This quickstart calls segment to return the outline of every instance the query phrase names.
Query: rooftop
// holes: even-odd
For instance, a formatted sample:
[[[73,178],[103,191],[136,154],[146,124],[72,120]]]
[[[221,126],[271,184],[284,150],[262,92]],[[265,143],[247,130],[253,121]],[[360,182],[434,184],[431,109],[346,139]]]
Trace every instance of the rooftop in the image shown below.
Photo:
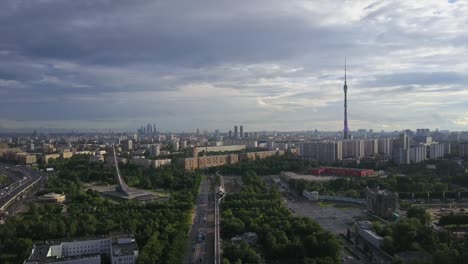
[[[134,251],[138,251],[138,247],[133,236],[128,236],[126,237],[116,237],[112,238],[112,252],[113,256],[121,256],[134,255]]]
[[[64,194],[50,193],[46,194],[45,194],[40,197],[40,198],[47,199],[55,199],[60,198],[65,196]]]
[[[94,258],[99,257],[100,259],[100,254],[85,254],[76,256],[72,256],[59,258],[55,255],[49,255],[50,248],[54,246],[58,246],[65,242],[77,242],[93,240],[110,240],[112,244],[112,254],[115,256],[119,256],[134,255],[134,251],[138,251],[138,247],[133,235],[112,235],[110,236],[98,236],[84,237],[72,239],[58,240],[52,240],[34,244],[31,255],[29,257],[26,262],[32,262],[51,263],[60,260],[60,261],[67,260],[89,258]]]

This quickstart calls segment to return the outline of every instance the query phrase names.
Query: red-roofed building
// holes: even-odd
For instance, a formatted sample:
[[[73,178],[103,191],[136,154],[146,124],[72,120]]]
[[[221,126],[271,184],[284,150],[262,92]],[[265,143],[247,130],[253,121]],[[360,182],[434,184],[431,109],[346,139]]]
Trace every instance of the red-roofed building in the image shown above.
[[[336,176],[355,177],[366,177],[373,176],[374,174],[374,170],[370,169],[360,169],[350,168],[330,167],[323,167],[319,168],[315,168],[311,170],[311,174],[316,175],[331,175]]]

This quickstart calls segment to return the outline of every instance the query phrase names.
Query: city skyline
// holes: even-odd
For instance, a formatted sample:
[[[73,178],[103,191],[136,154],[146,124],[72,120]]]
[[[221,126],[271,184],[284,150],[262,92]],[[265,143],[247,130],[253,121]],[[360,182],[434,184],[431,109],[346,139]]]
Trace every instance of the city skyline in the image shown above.
[[[196,128],[230,130],[233,124],[243,124],[247,131],[275,130],[280,131],[328,130],[339,131],[343,129],[343,85],[342,60],[347,55],[348,83],[353,90],[348,95],[348,122],[353,131],[362,128],[390,131],[425,127],[459,131],[468,130],[467,84],[468,80],[467,19],[468,3],[464,1],[387,2],[334,0],[325,4],[302,1],[258,1],[243,6],[225,0],[214,4],[203,1],[193,6],[183,2],[157,3],[150,1],[80,3],[75,1],[26,2],[8,1],[0,4],[0,33],[2,37],[0,48],[0,131],[19,131],[42,128],[75,130],[131,130],[150,120],[166,131],[192,131]]]

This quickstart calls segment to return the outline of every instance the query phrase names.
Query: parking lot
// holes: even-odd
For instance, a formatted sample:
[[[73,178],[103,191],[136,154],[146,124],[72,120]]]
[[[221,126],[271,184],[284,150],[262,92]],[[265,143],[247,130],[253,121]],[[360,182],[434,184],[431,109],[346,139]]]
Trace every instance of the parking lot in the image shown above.
[[[315,220],[325,229],[335,234],[346,234],[349,224],[355,223],[356,219],[365,217],[364,209],[347,205],[314,202],[303,199],[295,200],[290,199],[286,201],[288,208],[292,210],[296,215],[300,216],[309,217]]]
[[[347,204],[337,204],[321,202],[314,202],[288,192],[287,185],[283,185],[283,188],[280,188],[287,207],[297,216],[308,217],[315,220],[322,228],[336,235],[343,245],[343,249],[341,252],[341,259],[342,263],[351,264],[366,264],[370,263],[365,255],[357,249],[340,234],[346,236],[347,230],[352,227],[353,223],[357,220],[367,218],[363,208],[357,207]]]

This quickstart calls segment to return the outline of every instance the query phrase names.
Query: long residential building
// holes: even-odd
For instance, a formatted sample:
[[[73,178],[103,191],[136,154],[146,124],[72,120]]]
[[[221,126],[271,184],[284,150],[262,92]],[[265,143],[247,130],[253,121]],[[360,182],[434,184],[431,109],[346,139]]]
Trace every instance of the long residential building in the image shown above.
[[[63,264],[77,264],[81,263],[90,264],[99,264],[105,260],[101,257],[104,256],[110,260],[112,264],[132,264],[136,263],[139,252],[135,238],[131,235],[123,236],[97,237],[88,238],[84,238],[65,241],[49,241],[34,244],[30,256],[24,262],[24,264],[58,263]]]
[[[393,160],[396,164],[401,165],[415,163],[419,163],[425,161],[425,160],[442,158],[446,155],[451,153],[451,148],[450,143],[441,143],[433,141],[431,137],[427,137],[425,142],[415,145],[411,145],[410,138],[404,133],[400,135],[399,139],[394,142]]]
[[[391,156],[393,152],[393,145],[394,139],[392,138],[382,138],[378,139],[378,154],[387,155],[387,156]]]
[[[213,146],[201,147],[197,147],[199,153],[200,152],[204,151],[207,152],[217,152],[234,151],[238,151],[246,149],[246,145],[244,144],[240,144],[238,145],[229,145]]]
[[[378,139],[367,139],[365,140],[364,141],[364,156],[367,157],[371,157],[376,155],[377,153],[378,155]]]
[[[460,143],[459,146],[459,157],[461,158],[468,159],[468,143]]]
[[[171,164],[171,159],[164,159],[152,160],[138,157],[134,157],[136,158],[130,159],[129,164],[130,164],[141,167],[148,168],[152,167],[153,168],[157,168],[162,166]]]
[[[184,168],[184,169],[189,171],[197,169],[201,169],[220,166],[231,164],[235,164],[240,161],[251,160],[264,159],[272,156],[279,155],[284,155],[284,151],[269,151],[251,152],[236,154],[217,155],[211,156],[198,156],[198,147],[194,151],[194,157],[188,158],[182,158],[178,160],[178,164]]]
[[[415,146],[411,147],[409,151],[410,157],[410,162],[413,163],[419,163],[427,159],[427,153],[426,146],[420,145],[419,146]]]
[[[343,158],[355,158],[359,159],[363,157],[364,157],[364,149],[365,143],[364,145],[364,140],[343,140],[342,142],[341,140],[342,146],[342,154]]]
[[[225,139],[223,142],[223,146],[243,145],[247,148],[251,149],[253,148],[257,148],[258,146],[258,141],[251,139]]]
[[[336,142],[305,142],[301,143],[299,152],[299,156],[303,159],[308,160],[316,160],[322,162],[335,163],[333,162],[341,161],[343,157],[342,148],[342,142],[338,141]]]

